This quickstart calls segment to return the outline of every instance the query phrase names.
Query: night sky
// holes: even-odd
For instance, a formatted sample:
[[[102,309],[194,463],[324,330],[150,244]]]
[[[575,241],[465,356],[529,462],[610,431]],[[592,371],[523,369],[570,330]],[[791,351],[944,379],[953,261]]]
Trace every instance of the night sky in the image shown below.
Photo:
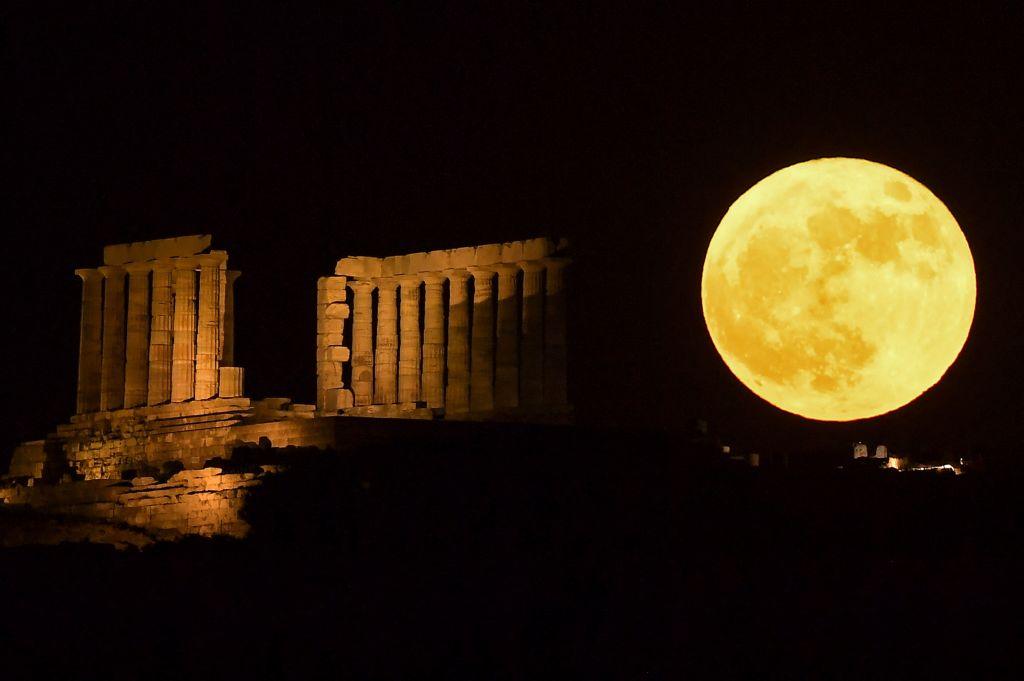
[[[896,447],[1015,448],[1021,421],[1022,246],[1021,12],[903,11],[895,4],[875,15],[854,8],[822,14],[753,14],[739,2],[733,10],[619,11],[487,3],[477,8],[359,10],[349,13],[181,10],[160,14],[145,4],[91,4],[3,11],[5,225],[3,412],[8,419],[0,447],[42,436],[74,412],[80,290],[73,268],[100,265],[103,244],[209,232],[243,275],[237,285],[237,360],[246,370],[249,395],[315,399],[315,281],[345,255],[385,255],[550,235],[569,237],[576,262],[571,271],[570,390],[581,423],[677,427],[701,416],[728,441],[764,449],[842,447],[858,437]],[[700,311],[700,275],[707,243],[730,203],[757,180],[786,165],[821,156],[856,156],[888,164],[920,180],[945,202],[963,227],[975,258],[979,296],[974,326],[962,355],[937,387],[897,413],[843,426],[806,421],[762,402],[731,375],[713,348]]]

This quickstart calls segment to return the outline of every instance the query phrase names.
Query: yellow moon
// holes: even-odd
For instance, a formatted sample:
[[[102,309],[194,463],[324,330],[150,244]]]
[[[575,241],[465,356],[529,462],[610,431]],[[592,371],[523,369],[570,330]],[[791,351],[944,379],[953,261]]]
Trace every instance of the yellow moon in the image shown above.
[[[876,416],[903,407],[939,381],[961,350],[968,337],[976,302],[976,276],[969,245],[954,216],[928,188],[908,175],[882,164],[854,158],[824,158],[791,165],[759,181],[732,204],[715,232],[707,252],[702,277],[703,312],[713,343],[730,370],[754,393],[779,408],[814,420],[845,421]]]

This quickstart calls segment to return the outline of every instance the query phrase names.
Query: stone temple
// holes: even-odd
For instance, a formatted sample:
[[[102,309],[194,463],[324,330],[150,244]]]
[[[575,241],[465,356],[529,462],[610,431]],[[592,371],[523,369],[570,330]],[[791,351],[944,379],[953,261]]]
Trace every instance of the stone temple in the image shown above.
[[[244,369],[235,365],[234,284],[240,273],[229,268],[227,252],[213,249],[209,234],[106,246],[102,266],[75,270],[83,285],[75,415],[44,439],[19,445],[0,484],[0,503],[87,520],[93,534],[104,525],[137,528],[144,540],[199,534],[245,535],[247,527],[238,515],[247,491],[280,466],[234,471],[224,465],[238,448],[292,446],[344,449],[370,434],[377,438],[400,425],[392,420],[566,423],[572,418],[567,394],[565,278],[568,244],[546,238],[382,257],[344,257],[309,293],[316,301],[316,404],[298,404],[283,398],[252,400],[244,395]]]

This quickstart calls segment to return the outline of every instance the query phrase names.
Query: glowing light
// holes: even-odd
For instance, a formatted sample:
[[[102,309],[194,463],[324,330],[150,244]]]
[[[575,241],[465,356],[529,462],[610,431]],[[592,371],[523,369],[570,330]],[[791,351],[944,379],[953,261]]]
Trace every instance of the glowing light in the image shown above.
[[[843,421],[872,417],[904,406],[937,382],[956,358],[967,339],[974,313],[976,293],[974,264],[967,241],[952,214],[927,187],[893,168],[861,159],[827,158],[797,164],[783,169],[758,182],[731,205],[713,237],[705,259],[702,282],[703,312],[713,343],[732,372],[756,394],[781,409],[813,419]]]

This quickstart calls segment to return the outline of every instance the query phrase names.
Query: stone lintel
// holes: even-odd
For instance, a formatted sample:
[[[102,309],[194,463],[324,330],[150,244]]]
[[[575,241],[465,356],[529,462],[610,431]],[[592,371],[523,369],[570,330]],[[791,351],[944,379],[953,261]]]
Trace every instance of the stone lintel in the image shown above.
[[[195,255],[201,253],[210,247],[213,238],[208,234],[202,234],[147,241],[111,245],[104,247],[104,253],[103,257],[105,265],[123,265],[129,263],[170,257]]]
[[[415,253],[380,258],[363,256],[351,256],[339,260],[335,269],[335,274],[357,277],[375,278],[408,275],[477,266],[478,267],[545,258],[567,248],[567,242],[563,239],[556,243],[547,237],[527,240]]]

